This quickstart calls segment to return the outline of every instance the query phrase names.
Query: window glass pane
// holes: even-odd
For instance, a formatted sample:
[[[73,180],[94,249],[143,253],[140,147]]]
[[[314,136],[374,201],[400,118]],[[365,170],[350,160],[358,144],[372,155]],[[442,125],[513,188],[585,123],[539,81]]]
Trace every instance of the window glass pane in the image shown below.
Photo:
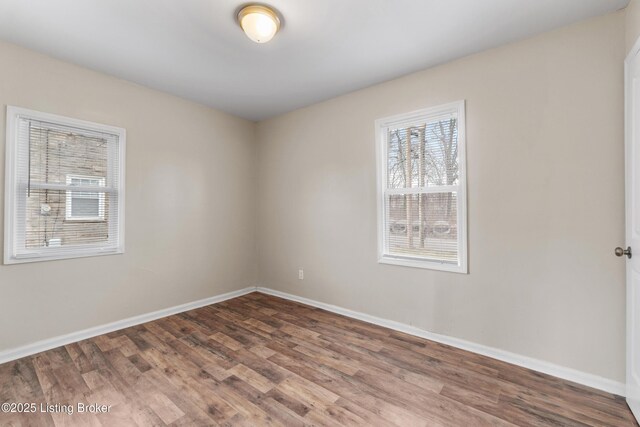
[[[72,197],[72,203],[71,216],[74,217],[95,217],[95,218],[99,217],[99,200],[96,198],[80,198]]]
[[[388,145],[387,150],[388,188],[425,187],[431,186],[458,185],[458,137],[457,120],[454,116],[427,122],[423,125],[408,127],[390,128],[387,137]]]
[[[71,177],[69,180],[69,185],[74,186],[101,186],[101,182],[100,178],[85,178]]]
[[[99,197],[99,193],[91,192],[72,192],[73,198],[76,199],[96,199]]]
[[[99,185],[99,179],[91,179],[92,176],[102,177],[107,175],[108,155],[108,142],[104,139],[92,136],[84,136],[78,133],[49,128],[44,125],[33,124],[29,131],[29,173],[31,182],[42,183],[67,184],[67,175],[74,175],[86,176],[89,178],[73,178],[69,184],[86,186],[93,185]]]
[[[102,194],[103,193],[89,192],[71,192],[72,196],[72,198],[77,199],[88,199],[86,198],[93,199],[98,199],[100,194]]]
[[[36,190],[32,189],[26,198],[25,242],[28,249],[59,246],[73,246],[77,245],[103,243],[108,241],[110,230],[107,221],[86,222],[70,221],[66,220],[66,206],[67,196],[66,191],[43,190]],[[93,199],[73,198],[72,210],[74,215],[90,217],[98,217],[100,210],[99,205],[100,199]],[[110,194],[105,194],[104,204],[115,203]],[[109,208],[103,210],[105,219],[108,220]]]
[[[389,254],[398,256],[417,257],[432,259],[454,264],[458,262],[457,192],[447,192],[445,193],[430,193],[403,195],[387,195],[385,205],[386,213],[386,242]]]

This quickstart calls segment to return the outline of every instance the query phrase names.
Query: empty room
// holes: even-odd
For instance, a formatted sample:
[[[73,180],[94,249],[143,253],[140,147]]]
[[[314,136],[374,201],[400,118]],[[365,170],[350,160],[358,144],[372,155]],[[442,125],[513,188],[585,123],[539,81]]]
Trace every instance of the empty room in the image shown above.
[[[640,0],[272,0],[254,3],[237,0],[0,0],[0,426],[640,426]]]

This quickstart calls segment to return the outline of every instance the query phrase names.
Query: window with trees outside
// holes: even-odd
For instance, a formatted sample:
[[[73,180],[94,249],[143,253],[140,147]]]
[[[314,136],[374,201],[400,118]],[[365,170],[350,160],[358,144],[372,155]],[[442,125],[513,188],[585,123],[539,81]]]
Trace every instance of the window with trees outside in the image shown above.
[[[379,262],[463,273],[467,273],[466,194],[464,100],[449,104],[378,120],[376,124],[378,164],[378,242]]]
[[[7,143],[5,213],[5,264],[121,253],[124,251],[124,169],[125,135],[124,129],[13,107],[7,107]]]

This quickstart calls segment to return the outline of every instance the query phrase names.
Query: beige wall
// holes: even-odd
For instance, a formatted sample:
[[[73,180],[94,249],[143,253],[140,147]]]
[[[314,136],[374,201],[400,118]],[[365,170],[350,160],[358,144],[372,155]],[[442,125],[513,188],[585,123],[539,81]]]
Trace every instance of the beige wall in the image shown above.
[[[18,265],[0,265],[0,351],[36,341],[250,286],[256,284],[255,229],[255,163],[255,124],[202,106],[78,67],[5,43],[0,43],[0,102],[3,116],[7,104],[123,127],[127,129],[126,200],[126,254],[120,255]],[[4,146],[0,150],[0,181],[4,190]],[[0,136],[5,134],[5,122],[0,121]],[[0,223],[5,212],[0,208]]]
[[[640,36],[640,0],[631,0],[625,11],[625,34],[626,48],[625,52],[628,53],[632,48],[636,41]]]
[[[624,12],[618,12],[362,90],[258,124],[258,214],[259,274],[261,285],[543,360],[620,381],[624,379],[624,262],[611,253],[624,240],[623,159],[623,61],[625,53]],[[376,260],[376,184],[374,119],[462,99],[467,100],[467,128],[469,243],[469,275],[377,264]],[[305,267],[305,280],[297,280],[298,267]]]

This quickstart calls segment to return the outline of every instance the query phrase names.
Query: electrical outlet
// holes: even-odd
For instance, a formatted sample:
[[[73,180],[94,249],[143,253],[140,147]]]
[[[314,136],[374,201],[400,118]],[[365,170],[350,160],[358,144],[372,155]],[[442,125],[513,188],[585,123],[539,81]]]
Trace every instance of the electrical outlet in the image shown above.
[[[299,280],[303,280],[304,278],[304,273],[303,269],[299,269],[298,274],[298,276]]]

